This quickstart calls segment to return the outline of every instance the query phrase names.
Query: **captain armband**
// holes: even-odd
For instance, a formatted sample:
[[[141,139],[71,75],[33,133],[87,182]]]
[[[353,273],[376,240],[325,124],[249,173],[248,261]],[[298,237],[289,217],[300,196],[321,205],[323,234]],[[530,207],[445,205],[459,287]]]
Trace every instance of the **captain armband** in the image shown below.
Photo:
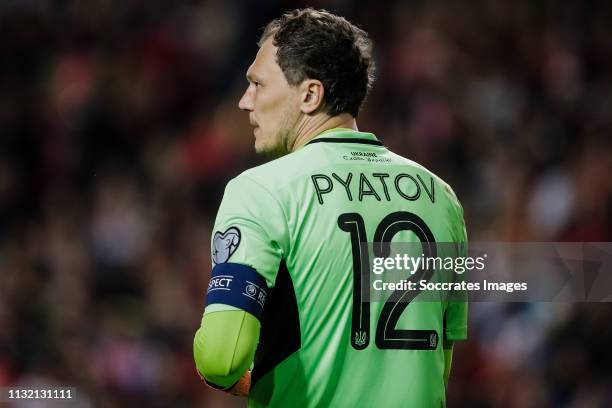
[[[217,303],[233,306],[252,314],[260,321],[268,293],[268,288],[265,279],[253,268],[245,265],[234,263],[220,263],[213,268],[211,279],[208,286],[206,306]]]

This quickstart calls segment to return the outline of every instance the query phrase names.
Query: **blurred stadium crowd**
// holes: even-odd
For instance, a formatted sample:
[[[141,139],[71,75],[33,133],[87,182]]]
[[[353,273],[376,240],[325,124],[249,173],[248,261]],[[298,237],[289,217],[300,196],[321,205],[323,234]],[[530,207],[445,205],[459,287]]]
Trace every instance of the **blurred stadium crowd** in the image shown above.
[[[75,385],[82,406],[244,406],[244,400],[221,396],[201,385],[192,362],[192,337],[200,321],[210,266],[210,230],[226,182],[243,170],[264,161],[253,154],[253,140],[247,117],[236,105],[246,85],[245,72],[257,50],[256,42],[266,22],[288,9],[308,5],[330,9],[361,25],[375,40],[378,69],[376,85],[358,121],[361,130],[372,131],[393,150],[427,166],[452,185],[464,206],[471,241],[612,241],[612,34],[612,3],[605,1],[378,1],[251,2],[234,0],[182,1],[1,1],[0,5],[0,345],[0,385]],[[612,309],[609,304],[490,304],[472,304],[469,341],[457,345],[447,403],[452,407],[612,407]]]

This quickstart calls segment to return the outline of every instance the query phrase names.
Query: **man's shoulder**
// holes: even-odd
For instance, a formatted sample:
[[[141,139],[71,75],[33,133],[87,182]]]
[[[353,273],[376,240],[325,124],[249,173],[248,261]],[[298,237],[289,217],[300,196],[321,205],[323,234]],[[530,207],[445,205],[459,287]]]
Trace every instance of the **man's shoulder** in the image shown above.
[[[279,184],[282,180],[279,176],[282,172],[283,165],[277,162],[285,157],[246,170],[233,178],[226,184],[221,207],[225,213],[243,213],[246,211],[252,215],[259,214],[269,214],[273,213],[282,207],[282,201],[279,196],[278,192]],[[267,217],[260,217],[260,221],[268,221]]]
[[[304,169],[296,152],[246,170],[230,180],[226,185],[222,205],[224,212],[242,213],[247,210],[253,216],[259,214],[260,222],[275,222],[284,212],[283,208],[293,200],[299,200],[294,191],[289,194],[285,194],[280,191],[291,185],[294,180],[309,170]]]

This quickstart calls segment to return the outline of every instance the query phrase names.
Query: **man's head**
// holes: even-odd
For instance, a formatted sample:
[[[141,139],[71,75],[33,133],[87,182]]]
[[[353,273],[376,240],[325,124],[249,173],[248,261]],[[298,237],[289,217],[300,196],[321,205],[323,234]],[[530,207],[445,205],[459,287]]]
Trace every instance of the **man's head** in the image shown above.
[[[260,49],[247,74],[249,85],[239,104],[240,109],[248,111],[251,124],[255,126],[255,151],[283,154],[291,150],[298,132],[305,126],[308,119],[320,115],[332,117],[345,114],[355,117],[373,82],[374,64],[372,56],[372,45],[366,33],[343,18],[324,11],[309,8],[289,12],[268,24],[259,42]]]

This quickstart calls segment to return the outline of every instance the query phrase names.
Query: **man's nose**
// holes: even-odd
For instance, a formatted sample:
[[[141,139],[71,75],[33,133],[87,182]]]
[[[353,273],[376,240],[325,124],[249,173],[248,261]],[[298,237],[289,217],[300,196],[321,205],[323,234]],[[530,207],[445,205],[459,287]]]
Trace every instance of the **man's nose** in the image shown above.
[[[250,111],[254,110],[253,109],[253,93],[251,89],[253,87],[249,86],[241,98],[238,105],[241,110]]]

